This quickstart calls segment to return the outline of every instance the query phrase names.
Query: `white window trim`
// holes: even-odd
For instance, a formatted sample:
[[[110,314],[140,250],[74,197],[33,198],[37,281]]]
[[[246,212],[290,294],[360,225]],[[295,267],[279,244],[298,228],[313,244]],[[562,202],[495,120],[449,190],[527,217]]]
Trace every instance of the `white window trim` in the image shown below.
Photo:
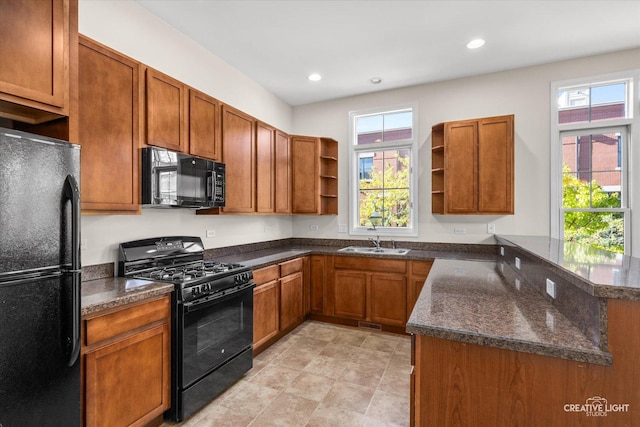
[[[381,108],[353,111],[349,113],[349,234],[357,236],[370,236],[375,235],[391,237],[418,237],[418,175],[417,171],[418,145],[418,108],[417,103],[411,103],[385,108]],[[392,149],[409,148],[411,152],[409,180],[410,180],[410,227],[378,227],[374,230],[368,227],[359,226],[359,198],[358,185],[359,181],[358,158],[357,153],[363,151]],[[355,144],[356,132],[353,121],[356,116],[380,114],[394,111],[412,109],[412,140],[375,144],[369,144],[359,147]]]
[[[620,210],[625,212],[625,255],[632,255],[633,248],[638,248],[640,253],[640,234],[631,231],[635,229],[640,230],[640,206],[633,205],[640,202],[640,185],[628,187],[629,183],[637,182],[634,178],[636,171],[640,166],[640,149],[633,146],[640,143],[640,70],[630,70],[614,73],[554,82],[550,86],[550,227],[550,237],[563,240],[562,221],[561,217],[564,212],[562,208],[562,155],[561,134],[582,130],[602,130],[614,127],[628,127],[627,139],[622,160],[627,172],[623,182],[626,187],[626,207]],[[628,81],[631,86],[627,94],[627,107],[630,118],[591,122],[562,124],[558,124],[558,113],[557,92],[561,88],[620,81]],[[608,209],[605,211],[615,211],[616,209]]]

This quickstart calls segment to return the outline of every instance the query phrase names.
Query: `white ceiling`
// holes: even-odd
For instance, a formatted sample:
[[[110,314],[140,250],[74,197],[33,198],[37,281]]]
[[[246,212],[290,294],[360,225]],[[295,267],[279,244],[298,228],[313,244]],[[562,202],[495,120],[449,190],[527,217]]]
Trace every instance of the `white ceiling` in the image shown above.
[[[144,7],[271,91],[293,106],[359,94],[516,68],[640,46],[640,1],[549,0],[545,1],[504,0],[500,1],[313,1],[295,0],[281,1],[259,0],[136,0]],[[476,50],[468,50],[464,45],[476,37],[485,38],[486,46]],[[315,71],[324,77],[320,82],[309,82],[306,77]],[[382,84],[374,85],[368,81],[373,77],[383,78]]]

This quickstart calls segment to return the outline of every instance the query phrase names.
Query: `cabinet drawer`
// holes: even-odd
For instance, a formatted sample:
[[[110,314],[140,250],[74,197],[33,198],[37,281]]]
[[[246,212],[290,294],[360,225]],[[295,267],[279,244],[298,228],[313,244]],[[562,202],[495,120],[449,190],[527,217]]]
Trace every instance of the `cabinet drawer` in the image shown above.
[[[291,274],[303,271],[303,258],[296,258],[298,259],[291,260],[280,264],[280,277],[284,277]]]
[[[279,279],[280,275],[279,274],[279,265],[274,265],[272,266],[266,267],[253,271],[253,278],[257,286]]]
[[[170,299],[168,296],[157,300],[145,303],[97,317],[86,320],[86,345],[92,345],[108,339],[113,338],[126,332],[134,330],[157,321],[170,318]]]
[[[346,257],[336,256],[334,259],[334,268],[339,269],[362,270],[372,272],[406,273],[406,261],[380,258],[358,257]]]
[[[426,277],[428,274],[433,263],[432,261],[412,261],[411,266],[411,274],[413,275],[422,276]]]

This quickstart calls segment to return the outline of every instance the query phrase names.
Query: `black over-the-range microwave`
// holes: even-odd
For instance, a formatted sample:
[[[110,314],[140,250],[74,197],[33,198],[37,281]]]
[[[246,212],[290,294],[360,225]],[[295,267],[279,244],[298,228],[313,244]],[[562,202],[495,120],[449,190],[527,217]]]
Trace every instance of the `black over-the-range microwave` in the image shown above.
[[[156,147],[144,147],[142,151],[142,207],[149,207],[208,208],[225,206],[225,164]]]

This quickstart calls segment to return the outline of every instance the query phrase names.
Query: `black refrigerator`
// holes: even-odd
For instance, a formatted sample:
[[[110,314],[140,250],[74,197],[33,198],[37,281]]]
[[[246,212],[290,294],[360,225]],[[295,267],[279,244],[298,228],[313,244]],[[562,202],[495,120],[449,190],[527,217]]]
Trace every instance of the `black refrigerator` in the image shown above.
[[[0,128],[0,427],[27,426],[76,426],[80,425],[80,219],[79,179],[80,173],[80,146],[66,142],[8,129]]]

